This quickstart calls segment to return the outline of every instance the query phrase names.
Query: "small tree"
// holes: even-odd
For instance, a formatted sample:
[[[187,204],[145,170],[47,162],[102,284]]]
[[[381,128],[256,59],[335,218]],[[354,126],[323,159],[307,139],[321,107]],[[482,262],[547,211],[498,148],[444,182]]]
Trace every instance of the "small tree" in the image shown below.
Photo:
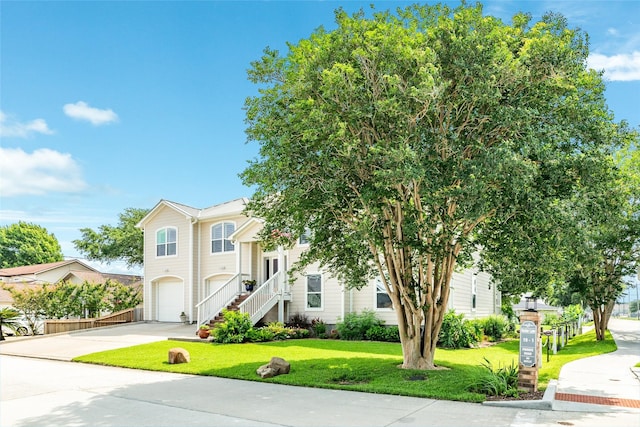
[[[39,331],[39,322],[46,314],[47,303],[46,298],[46,294],[43,287],[34,287],[28,286],[19,291],[14,287],[6,284],[1,287],[10,293],[13,300],[13,305],[25,318],[28,327],[35,336]]]

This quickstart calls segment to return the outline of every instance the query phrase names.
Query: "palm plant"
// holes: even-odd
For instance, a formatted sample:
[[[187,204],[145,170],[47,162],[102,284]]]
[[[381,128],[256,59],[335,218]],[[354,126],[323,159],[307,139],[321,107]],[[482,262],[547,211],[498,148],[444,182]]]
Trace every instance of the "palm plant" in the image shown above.
[[[20,326],[19,320],[20,314],[17,310],[9,307],[0,309],[0,341],[5,340],[4,334],[2,328],[6,326],[7,327],[15,332]]]

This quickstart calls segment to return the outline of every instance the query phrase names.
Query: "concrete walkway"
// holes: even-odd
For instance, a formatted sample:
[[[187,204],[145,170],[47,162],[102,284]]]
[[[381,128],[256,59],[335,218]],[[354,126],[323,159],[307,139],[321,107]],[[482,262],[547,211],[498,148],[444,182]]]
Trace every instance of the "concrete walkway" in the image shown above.
[[[561,394],[639,400],[640,383],[629,367],[640,361],[639,342],[640,322],[612,320],[611,327],[620,350],[610,354],[594,357],[595,361],[566,364],[553,391],[545,402],[510,402],[505,406],[487,405],[331,390],[316,389],[206,377],[141,371],[64,362],[83,354],[171,338],[195,339],[195,327],[176,324],[144,323],[43,337],[10,339],[0,344],[0,426],[77,425],[108,426],[216,425],[297,426],[459,426],[488,425],[492,426],[571,425],[640,426],[639,409],[617,405],[572,402],[556,399]]]

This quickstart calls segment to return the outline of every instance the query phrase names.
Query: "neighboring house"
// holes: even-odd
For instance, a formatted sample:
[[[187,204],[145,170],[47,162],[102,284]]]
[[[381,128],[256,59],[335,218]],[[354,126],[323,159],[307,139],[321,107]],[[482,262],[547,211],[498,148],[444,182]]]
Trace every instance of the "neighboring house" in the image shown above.
[[[76,259],[62,261],[51,263],[0,269],[0,282],[11,285],[17,290],[21,290],[27,287],[45,284],[54,284],[63,281],[78,284],[86,281],[94,283],[103,283],[108,279],[114,280],[126,285],[131,285],[143,282],[141,276],[117,274],[102,273]],[[11,295],[8,291],[0,288],[0,306],[10,306],[13,302]]]
[[[549,305],[544,300],[540,299],[534,299],[529,298],[529,302],[527,296],[523,296],[519,303],[513,305],[514,314],[519,318],[522,312],[527,311],[527,309],[533,309],[539,312],[542,316],[542,321],[544,321],[544,316],[548,314],[554,315],[561,316],[563,312],[563,308]]]
[[[379,280],[373,280],[361,290],[347,290],[331,273],[316,266],[310,266],[290,284],[287,279],[288,269],[308,246],[304,235],[293,248],[265,251],[256,238],[263,225],[262,219],[247,217],[244,213],[248,200],[243,198],[202,209],[198,209],[162,199],[137,225],[144,233],[144,320],[178,322],[183,311],[191,322],[206,323],[220,313],[223,308],[235,302],[241,311],[249,313],[253,322],[286,321],[295,314],[305,315],[310,319],[320,318],[329,325],[334,325],[348,313],[372,309],[389,325],[397,324],[396,315],[391,307],[390,300]],[[500,312],[500,293],[490,282],[490,275],[467,270],[454,275],[448,306],[470,318],[483,317]],[[248,295],[242,284],[242,280],[256,280],[256,289]]]

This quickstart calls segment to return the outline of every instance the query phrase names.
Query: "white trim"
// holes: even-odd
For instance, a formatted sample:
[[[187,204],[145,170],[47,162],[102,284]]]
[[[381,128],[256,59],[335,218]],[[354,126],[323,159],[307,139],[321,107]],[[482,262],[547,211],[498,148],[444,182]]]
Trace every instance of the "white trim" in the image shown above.
[[[212,224],[209,228],[209,237],[208,241],[209,247],[209,254],[212,255],[230,254],[235,253],[237,249],[236,246],[240,242],[234,242],[231,238],[236,231],[237,223],[234,221],[225,220],[221,220]],[[222,225],[222,251],[218,252],[214,252],[212,244],[213,240],[213,228],[218,225]],[[230,235],[225,237],[225,224],[233,224],[234,230]],[[225,241],[229,241],[233,246],[233,250],[229,251],[225,250]]]
[[[304,291],[305,299],[305,304],[304,302],[305,311],[313,311],[315,312],[320,311],[324,311],[324,307],[325,297],[324,298],[325,291],[325,287],[323,274],[320,272],[309,272],[304,275],[305,281],[304,280],[305,293]],[[308,307],[308,294],[309,296],[308,287],[308,277],[311,276],[316,276],[316,275],[320,277],[320,287],[321,285],[320,294],[320,307]]]
[[[374,311],[383,312],[393,312],[393,304],[391,299],[388,293],[384,287],[384,284],[381,279],[378,275],[373,281],[373,303]],[[390,301],[391,305],[390,307],[381,307],[383,308],[378,307],[378,301],[377,297],[379,293],[383,293],[383,292],[378,292],[377,280],[381,282],[380,283],[384,292],[384,294],[388,296]]]
[[[154,254],[156,259],[160,259],[173,258],[178,257],[178,239],[179,241],[178,232],[178,227],[174,226],[163,226],[155,230],[154,237]],[[171,255],[158,255],[158,232],[162,230],[167,230],[174,229],[176,238],[175,239],[175,247],[176,253]],[[168,238],[168,233],[165,233],[167,240],[164,245],[165,245],[165,251],[168,243],[169,243]]]

